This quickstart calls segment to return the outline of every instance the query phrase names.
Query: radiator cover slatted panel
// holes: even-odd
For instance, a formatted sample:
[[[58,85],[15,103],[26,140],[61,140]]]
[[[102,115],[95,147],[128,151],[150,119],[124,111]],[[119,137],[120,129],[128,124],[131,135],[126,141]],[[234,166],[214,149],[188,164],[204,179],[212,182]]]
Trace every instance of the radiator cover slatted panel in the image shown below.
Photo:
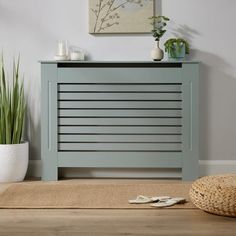
[[[105,152],[132,152],[161,153],[165,152],[176,153],[182,152],[182,83],[155,83],[151,84],[147,83],[92,83],[58,83],[58,152]]]

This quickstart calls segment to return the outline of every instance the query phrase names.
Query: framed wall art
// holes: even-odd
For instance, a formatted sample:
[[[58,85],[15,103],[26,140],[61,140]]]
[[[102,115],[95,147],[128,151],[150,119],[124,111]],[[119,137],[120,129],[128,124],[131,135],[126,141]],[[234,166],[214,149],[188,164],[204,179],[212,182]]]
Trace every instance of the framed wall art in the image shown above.
[[[122,33],[148,33],[151,31],[152,27],[150,23],[149,17],[153,16],[154,12],[154,0],[89,0],[89,33],[94,34]]]

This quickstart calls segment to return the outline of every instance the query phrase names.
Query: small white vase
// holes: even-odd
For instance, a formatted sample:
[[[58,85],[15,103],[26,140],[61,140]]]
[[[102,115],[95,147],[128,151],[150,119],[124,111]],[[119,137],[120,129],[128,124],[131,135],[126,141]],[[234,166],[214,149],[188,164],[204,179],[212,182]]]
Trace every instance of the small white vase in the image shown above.
[[[29,143],[27,142],[23,142],[20,144],[11,144],[7,145],[3,144],[0,145],[0,182],[16,182],[23,181],[25,177],[27,171],[29,158]]]
[[[156,41],[155,47],[152,51],[151,49],[151,54],[150,54],[152,59],[155,61],[161,61],[164,57],[164,53],[162,49],[160,49],[159,45],[159,41]]]

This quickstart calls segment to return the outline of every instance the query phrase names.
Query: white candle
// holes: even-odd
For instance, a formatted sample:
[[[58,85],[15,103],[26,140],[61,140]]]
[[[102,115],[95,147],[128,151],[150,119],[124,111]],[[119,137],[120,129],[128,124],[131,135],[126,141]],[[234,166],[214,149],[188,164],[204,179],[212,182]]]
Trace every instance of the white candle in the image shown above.
[[[58,50],[57,55],[60,56],[65,56],[66,54],[66,46],[64,42],[59,42],[58,45]]]

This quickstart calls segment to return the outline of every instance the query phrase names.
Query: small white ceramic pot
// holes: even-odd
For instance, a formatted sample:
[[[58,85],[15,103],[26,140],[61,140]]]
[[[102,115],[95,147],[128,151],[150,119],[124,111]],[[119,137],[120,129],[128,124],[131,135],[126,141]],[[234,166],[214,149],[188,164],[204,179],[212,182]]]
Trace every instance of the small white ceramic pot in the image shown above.
[[[29,159],[29,143],[27,142],[23,142],[20,144],[0,145],[0,182],[16,182],[23,181],[25,177],[27,171]]]
[[[151,58],[155,61],[161,61],[164,57],[164,53],[162,49],[160,49],[159,45],[159,41],[156,41],[156,44],[154,49],[152,50],[151,51],[151,55],[150,53]]]

